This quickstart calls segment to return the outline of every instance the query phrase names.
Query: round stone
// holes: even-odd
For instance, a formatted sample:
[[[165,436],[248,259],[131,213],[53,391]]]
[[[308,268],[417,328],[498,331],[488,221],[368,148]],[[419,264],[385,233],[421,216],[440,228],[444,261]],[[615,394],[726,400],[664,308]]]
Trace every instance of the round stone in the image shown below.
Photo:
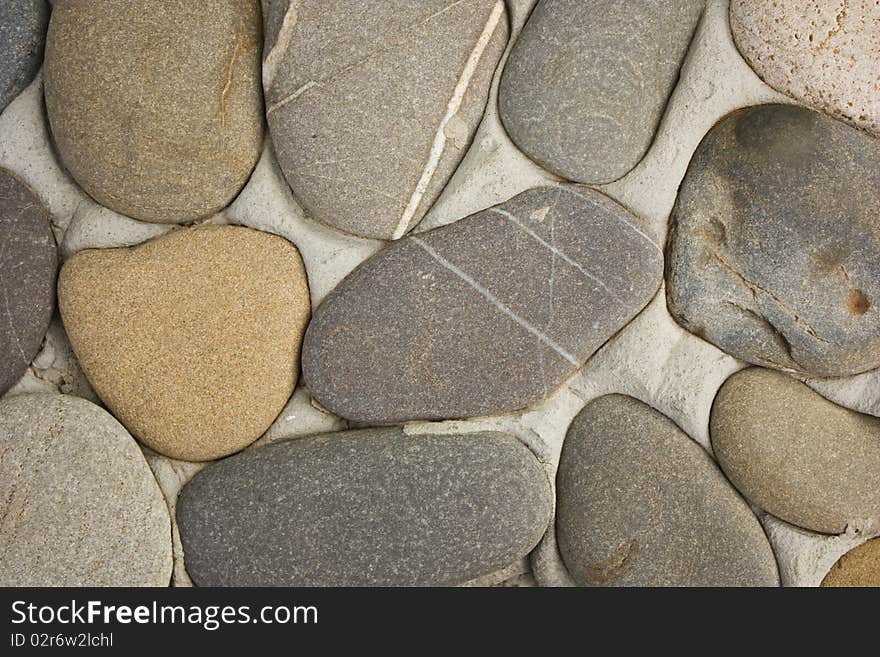
[[[0,3],[0,112],[33,80],[41,65],[47,24],[49,19],[49,7],[46,0],[16,0]]]
[[[822,582],[821,587],[861,587],[880,588],[880,537],[865,543],[846,554],[833,566]]]

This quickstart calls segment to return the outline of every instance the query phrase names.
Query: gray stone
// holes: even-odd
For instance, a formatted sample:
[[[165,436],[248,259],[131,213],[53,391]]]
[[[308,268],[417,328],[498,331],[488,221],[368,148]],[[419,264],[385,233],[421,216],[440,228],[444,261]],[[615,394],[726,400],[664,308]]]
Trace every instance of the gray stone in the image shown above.
[[[840,534],[848,529],[869,534],[880,529],[880,419],[864,415],[839,407],[787,375],[759,368],[752,368],[732,376],[719,391],[712,410],[710,429],[713,448],[724,471],[737,488],[754,504],[787,522],[819,532]]]
[[[674,210],[667,262],[667,299],[670,312],[682,326],[734,356],[754,364],[824,377],[857,374],[880,366],[880,215],[880,141],[811,110],[785,105],[766,105],[733,112],[716,125],[702,142],[691,163]]]
[[[760,523],[705,451],[666,417],[633,398],[613,394],[589,403],[572,424],[565,439],[557,477],[556,533],[561,554],[574,581],[583,586],[777,586],[778,580],[776,561]]]
[[[730,7],[730,25],[735,42],[743,56],[763,80],[776,89],[880,137],[880,4],[875,0],[828,0],[821,2],[810,2],[803,0],[777,0],[768,4],[766,0],[732,0]]]
[[[504,567],[529,553],[546,530],[552,507],[552,491],[543,468],[528,449],[511,436],[495,433],[408,436],[398,429],[374,429],[297,439],[237,455],[204,469],[183,489],[176,506],[189,575],[202,586],[343,586],[458,585]]]
[[[261,24],[259,0],[209,0],[201,2],[181,2],[177,0],[104,0],[100,2],[60,1],[54,5],[47,39],[44,77],[47,114],[61,160],[77,183],[99,203],[127,217],[157,223],[187,223],[209,216],[227,206],[247,182],[262,150],[263,110],[260,72]]]
[[[621,178],[638,164],[652,143],[705,4],[705,0],[678,0],[669,3],[652,0],[540,0],[518,39],[503,72],[499,94],[500,115],[508,133],[524,153],[556,175],[583,183],[606,183]]]
[[[303,378],[316,400],[341,417],[366,423],[391,424],[408,420],[464,418],[512,412],[542,401],[566,381],[596,350],[643,309],[656,292],[662,277],[662,253],[641,220],[601,193],[571,186],[532,189],[502,204],[443,227],[410,237],[386,248],[353,272],[319,307],[307,331],[303,350]]]
[[[346,232],[366,237],[397,239],[419,222],[439,195],[465,153],[485,109],[492,77],[507,41],[509,27],[503,0],[438,0],[373,2],[368,0],[265,0],[267,48],[264,73],[269,127],[281,169],[299,201],[318,220]]]
[[[49,8],[45,0],[16,0],[0,3],[0,112],[33,80],[41,65],[47,25],[49,18]]]
[[[172,565],[170,520],[165,500],[137,444],[118,422],[98,406],[79,398],[59,395],[32,394],[15,397],[0,403],[0,515],[0,539],[4,556],[0,563],[0,586],[168,586]]]
[[[10,171],[0,168],[0,309],[0,396],[13,386],[25,372],[39,351],[50,322],[55,302],[55,285],[58,257],[48,211],[28,186]]]

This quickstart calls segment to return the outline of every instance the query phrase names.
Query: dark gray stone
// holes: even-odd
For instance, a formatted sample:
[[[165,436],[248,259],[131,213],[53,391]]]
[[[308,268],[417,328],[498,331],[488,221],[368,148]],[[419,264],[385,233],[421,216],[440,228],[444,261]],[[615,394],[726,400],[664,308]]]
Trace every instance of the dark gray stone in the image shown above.
[[[49,18],[49,7],[45,0],[16,0],[0,2],[0,112],[34,79],[42,63],[46,31]]]
[[[28,186],[10,171],[0,168],[0,395],[6,392],[25,372],[41,348],[54,308],[58,256],[48,211]]]
[[[557,477],[556,534],[562,557],[574,581],[583,586],[778,586],[777,563],[764,531],[744,500],[738,495],[706,452],[666,417],[633,398],[613,394],[589,403],[572,424],[565,439]]]
[[[766,105],[734,112],[714,127],[697,150],[684,181],[674,213],[668,251],[667,296],[670,312],[683,327],[740,359],[763,366],[821,376],[846,376],[880,367],[880,181],[880,141],[811,110],[785,105]]]
[[[204,469],[184,488],[178,500],[177,513],[189,573],[196,584],[206,586],[313,586],[456,585],[495,571],[528,554],[546,530],[552,507],[552,495],[546,474],[534,455],[513,437],[496,433],[406,436],[400,429],[374,429],[297,439],[237,455]]]
[[[848,529],[869,535],[880,530],[880,419],[851,411],[828,401],[802,383],[784,374],[760,368],[751,368],[730,377],[719,391],[713,406],[710,425],[712,445],[721,467],[733,483],[753,504],[790,523],[819,532],[840,534]]]
[[[397,239],[419,222],[437,198],[464,155],[485,109],[492,77],[507,42],[508,26],[503,0],[436,0],[375,2],[371,0],[263,0],[266,19],[267,52],[264,70],[268,121],[279,164],[296,197],[315,218],[338,229],[366,237]]]
[[[499,94],[500,118],[514,142],[531,158],[555,174],[581,183],[606,183],[622,177],[637,165],[652,143],[705,4],[705,0],[678,0],[669,3],[652,0],[539,0],[516,43],[503,73]]]
[[[641,220],[601,193],[571,186],[532,189],[500,205],[451,224],[392,244],[354,271],[319,307],[306,333],[303,356],[304,379],[315,399],[338,415],[364,423],[389,424],[416,419],[463,418],[517,411],[543,400],[559,387],[605,342],[639,313],[654,295],[662,279],[662,253]]]

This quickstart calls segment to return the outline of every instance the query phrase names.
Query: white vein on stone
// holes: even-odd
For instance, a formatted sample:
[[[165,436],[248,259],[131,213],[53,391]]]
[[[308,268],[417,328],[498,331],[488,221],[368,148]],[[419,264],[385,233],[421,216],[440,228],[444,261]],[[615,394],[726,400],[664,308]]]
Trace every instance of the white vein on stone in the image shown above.
[[[265,88],[268,89],[274,80],[278,68],[284,55],[288,50],[293,35],[293,31],[298,21],[299,10],[302,0],[290,0],[287,11],[285,14],[274,45],[266,57],[263,64],[263,76]]]
[[[408,238],[416,244],[436,261],[440,265],[458,277],[485,298],[490,303],[516,323],[549,347],[565,360],[576,367],[580,367],[582,362],[569,353],[543,332],[513,311],[482,285],[459,268],[444,258],[435,250],[417,237]]]
[[[392,239],[398,239],[406,233],[436,172],[448,141],[445,131],[450,122],[460,111],[464,96],[468,90],[483,54],[504,16],[505,5],[503,0],[498,0],[470,56],[454,89],[445,114],[438,127],[426,165],[407,206],[404,211],[392,235]]]
[[[658,245],[656,241],[632,223],[623,217],[621,215],[618,219],[647,241],[663,255],[663,249]],[[597,201],[582,194],[569,186],[562,186],[562,189],[585,200],[595,207],[597,208],[604,209]]]
[[[621,302],[617,295],[602,281],[597,277],[591,273],[584,267],[555,246],[543,240],[540,236],[525,225],[517,218],[512,214],[499,208],[491,208],[488,210],[504,217],[513,223],[544,247],[573,267],[580,271],[583,275],[596,284],[615,300]]]

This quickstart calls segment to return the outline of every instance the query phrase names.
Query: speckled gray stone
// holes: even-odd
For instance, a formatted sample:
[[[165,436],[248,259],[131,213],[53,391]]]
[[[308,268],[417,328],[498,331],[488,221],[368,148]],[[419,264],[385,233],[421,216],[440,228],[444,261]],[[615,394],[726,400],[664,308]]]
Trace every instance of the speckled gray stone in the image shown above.
[[[57,250],[48,211],[28,186],[10,171],[0,168],[0,395],[6,392],[25,372],[39,351],[50,322],[55,302],[55,284],[58,262]]]
[[[461,435],[406,435],[399,429],[373,429],[302,438],[243,453],[206,468],[185,487],[178,500],[177,513],[188,571],[194,582],[203,586],[304,586],[457,585],[497,570],[528,554],[544,533],[552,510],[552,493],[544,470],[531,452],[513,437],[496,433]]]
[[[776,561],[764,531],[744,500],[738,495],[706,452],[666,417],[633,398],[612,394],[589,403],[570,426],[563,448],[557,478],[556,533],[561,554],[574,581],[583,586],[777,586],[778,580]]]
[[[325,407],[346,418],[366,423],[391,424],[408,420],[464,418],[512,412],[540,402],[566,381],[598,348],[636,315],[656,293],[662,277],[662,255],[644,222],[601,193],[573,186],[534,188],[502,204],[443,227],[407,238],[383,250],[352,273],[318,308],[304,338],[303,377],[313,396]]]
[[[0,3],[0,112],[33,80],[42,63],[46,30],[49,17],[49,8],[46,0],[8,0]]]
[[[268,121],[279,164],[296,197],[315,219],[341,230],[366,237],[396,239],[418,223],[435,201],[464,155],[484,111],[493,74],[507,42],[508,24],[503,0],[436,0],[375,2],[368,0],[264,0],[267,46],[264,70]]]
[[[734,112],[717,124],[702,142],[691,163],[674,209],[667,261],[667,299],[670,312],[682,326],[734,356],[754,364],[819,376],[846,376],[880,367],[880,141],[812,110],[784,105],[765,105]]]
[[[60,395],[30,394],[16,396],[0,403],[0,517],[0,543],[3,547],[3,558],[0,562],[0,586],[168,586],[172,567],[170,517],[159,487],[135,441],[113,417],[97,406],[80,398]]]
[[[246,184],[260,155],[263,138],[263,110],[260,65],[262,36],[259,0],[202,0],[194,3],[175,0],[104,0],[97,2],[58,0],[54,5],[46,45],[44,84],[47,114],[60,159],[81,188],[101,204],[125,216],[154,223],[187,223],[212,215],[229,204]]]
[[[637,165],[652,143],[705,4],[705,0],[678,0],[669,3],[652,0],[540,0],[518,39],[503,72],[499,94],[500,117],[512,139],[525,154],[558,176],[585,183],[607,183],[622,177]]]
[[[760,368],[751,368],[730,377],[718,392],[712,411],[710,426],[712,445],[721,466],[734,485],[755,505],[793,524],[819,532],[842,533],[848,528],[869,534],[880,529],[880,419],[839,407],[787,375]]]

